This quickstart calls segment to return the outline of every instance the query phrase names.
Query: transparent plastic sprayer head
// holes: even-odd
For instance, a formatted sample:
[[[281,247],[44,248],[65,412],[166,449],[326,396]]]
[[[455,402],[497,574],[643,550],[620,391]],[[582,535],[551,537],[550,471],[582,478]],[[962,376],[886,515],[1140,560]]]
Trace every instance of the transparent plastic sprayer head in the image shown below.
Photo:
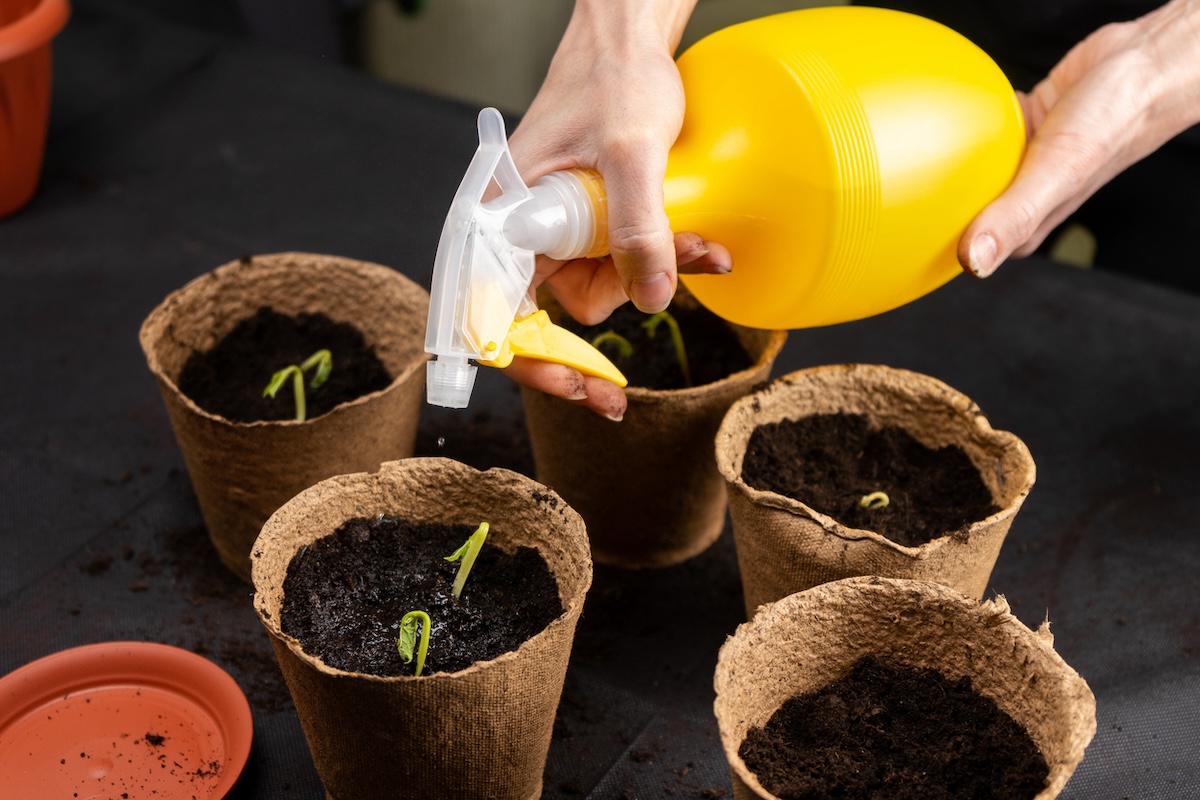
[[[517,355],[559,362],[624,385],[624,378],[611,363],[587,343],[551,323],[530,297],[536,253],[546,253],[559,257],[580,238],[563,203],[555,199],[561,190],[526,186],[516,168],[508,148],[503,119],[497,110],[487,107],[478,116],[479,146],[454,197],[441,234],[434,264],[425,349],[436,357],[427,364],[427,402],[456,409],[468,406],[477,369],[469,360],[504,368]],[[499,192],[485,203],[483,197],[491,186]]]

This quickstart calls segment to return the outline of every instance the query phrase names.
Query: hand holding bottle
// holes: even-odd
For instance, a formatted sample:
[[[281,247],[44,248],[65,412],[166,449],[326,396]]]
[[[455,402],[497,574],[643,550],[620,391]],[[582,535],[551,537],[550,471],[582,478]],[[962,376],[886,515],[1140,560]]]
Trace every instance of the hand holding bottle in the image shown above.
[[[681,128],[685,98],[673,55],[696,0],[579,0],[540,92],[509,141],[515,163],[528,183],[559,168],[582,167],[598,171],[604,179],[609,202],[609,258],[560,261],[539,257],[535,284],[545,281],[568,313],[584,324],[597,324],[628,299],[648,314],[664,309],[674,295],[677,271],[728,273],[732,262],[727,249],[688,232],[672,233],[663,207],[663,184],[668,152]],[[625,411],[624,391],[603,379],[587,377],[564,365],[516,359],[506,372],[517,382],[578,402],[609,418],[619,419]]]
[[[1009,256],[1026,256],[1033,252],[1052,231],[1104,184],[1177,134],[1200,121],[1200,6],[1184,0],[1175,0],[1137,20],[1104,26],[1073,48],[1034,90],[1021,98],[1030,138],[1026,155],[1010,188],[980,213],[963,234],[958,258],[969,273],[986,278]]]

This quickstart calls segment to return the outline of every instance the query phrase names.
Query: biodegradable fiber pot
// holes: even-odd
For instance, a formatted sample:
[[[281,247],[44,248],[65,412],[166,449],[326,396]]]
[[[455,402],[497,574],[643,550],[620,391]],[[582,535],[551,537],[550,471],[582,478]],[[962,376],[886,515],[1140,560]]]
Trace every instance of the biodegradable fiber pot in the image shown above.
[[[759,605],[831,580],[867,575],[939,581],[975,598],[982,597],[1011,522],[1034,484],[1036,468],[1026,445],[1012,433],[994,430],[973,401],[936,379],[918,373],[876,365],[849,364],[811,368],[782,376],[760,391],[735,403],[723,421],[716,437],[716,462],[726,484],[748,618]],[[955,536],[943,536],[916,547],[902,546],[873,531],[849,528],[798,500],[748,486],[740,474],[750,437],[759,425],[832,413],[863,414],[873,427],[899,426],[927,448],[957,445],[969,456],[999,510]]]
[[[1056,798],[1082,758],[1096,728],[1094,696],[1084,680],[1055,652],[1048,624],[1033,632],[1013,616],[1003,598],[981,603],[939,583],[864,576],[824,584],[761,607],[750,622],[742,624],[721,648],[715,675],[715,712],[722,742],[730,766],[735,800],[775,797],[761,786],[737,753],[748,730],[761,726],[792,696],[816,691],[844,677],[859,659],[871,654],[905,667],[936,670],[951,680],[969,677],[974,691],[989,699],[1025,729],[1050,767],[1046,785],[1034,800]]]
[[[244,579],[250,581],[250,548],[262,525],[279,506],[303,489],[333,475],[373,470],[385,461],[407,457],[413,452],[424,387],[424,331],[428,306],[428,292],[392,268],[336,257],[297,253],[281,253],[234,261],[198,278],[167,297],[144,321],[139,337],[150,369],[156,378],[212,540],[224,564]],[[203,410],[179,390],[176,381],[190,354],[209,349],[262,305],[283,313],[321,312],[335,321],[354,324],[394,378],[390,386],[339,406],[324,415],[301,422],[290,420],[234,422]]]
[[[529,800],[540,796],[544,766],[576,626],[593,573],[583,520],[549,489],[522,475],[498,468],[484,472],[445,458],[413,458],[384,464],[378,473],[333,477],[301,493],[273,515],[263,529],[252,555],[256,611],[268,632],[299,715],[316,767],[331,800],[392,800],[396,798]],[[488,541],[509,553],[522,545],[537,548],[558,584],[564,614],[515,650],[457,672],[421,676],[380,677],[354,674],[333,668],[303,651],[298,641],[281,630],[284,580],[294,553],[334,531],[347,519],[381,514],[401,516],[414,521],[449,523],[493,521]]]
[[[24,206],[35,192],[41,173],[51,98],[51,41],[65,25],[69,15],[69,6],[66,0],[0,0],[0,218]]]
[[[659,390],[630,386],[626,390],[629,405],[622,421],[615,423],[581,407],[528,388],[521,389],[538,479],[558,491],[585,519],[595,561],[630,568],[671,566],[701,553],[718,538],[724,526],[727,502],[711,451],[714,434],[731,404],[768,378],[775,359],[786,340],[786,332],[753,329],[730,324],[753,362],[751,367],[713,383],[676,390]],[[545,294],[538,297],[553,319],[563,311]],[[697,301],[681,286],[673,303],[694,306]]]

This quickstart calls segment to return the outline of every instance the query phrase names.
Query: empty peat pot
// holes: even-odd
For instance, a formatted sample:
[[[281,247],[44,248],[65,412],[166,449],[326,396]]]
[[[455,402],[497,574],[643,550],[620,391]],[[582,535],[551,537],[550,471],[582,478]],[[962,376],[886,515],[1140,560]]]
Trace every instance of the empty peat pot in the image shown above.
[[[788,699],[817,692],[846,677],[863,657],[871,656],[906,669],[935,671],[951,682],[969,678],[971,691],[989,700],[1027,734],[1047,767],[1043,784],[1034,789],[1033,800],[1050,800],[1058,795],[1081,760],[1096,730],[1095,699],[1087,683],[1056,653],[1047,622],[1034,632],[1013,616],[1003,598],[981,602],[936,582],[859,576],[824,584],[760,607],[751,622],[743,623],[721,648],[715,673],[715,713],[737,800],[774,799],[739,753],[750,729],[763,727]],[[895,757],[896,753],[874,753],[882,762]],[[955,752],[947,741],[944,758]],[[880,770],[889,779],[898,773]]]

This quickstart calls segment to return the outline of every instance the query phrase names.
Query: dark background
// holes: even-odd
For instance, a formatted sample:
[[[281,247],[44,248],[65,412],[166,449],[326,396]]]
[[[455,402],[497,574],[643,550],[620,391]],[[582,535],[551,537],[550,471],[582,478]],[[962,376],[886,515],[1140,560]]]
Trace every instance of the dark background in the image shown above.
[[[385,84],[336,62],[298,56],[255,40],[239,17],[218,5],[81,0],[57,41],[53,117],[41,190],[28,206],[0,223],[0,575],[0,673],[74,644],[136,638],[179,645],[212,658],[239,681],[255,712],[255,745],[236,797],[317,800],[323,797],[295,715],[250,604],[250,589],[225,572],[212,552],[163,408],[136,339],[141,320],[164,296],[194,277],[245,254],[295,250],[335,254],[390,265],[426,286],[445,209],[474,149],[476,110]],[[862,322],[792,333],[775,373],[845,361],[882,363],[932,374],[977,400],[995,427],[1013,431],[1027,443],[1038,465],[1038,482],[1013,527],[990,582],[1031,628],[1049,617],[1060,654],[1087,679],[1098,699],[1098,733],[1063,798],[1200,798],[1195,752],[1200,748],[1200,605],[1194,590],[1200,559],[1196,454],[1200,448],[1200,297],[1120,275],[1077,270],[1036,258],[1009,265],[984,283],[963,278],[902,309]],[[710,707],[716,649],[743,617],[736,559],[728,530],[710,551],[676,568],[640,573],[599,567],[581,622],[546,771],[546,798],[728,797],[728,777]],[[469,411],[424,410],[418,446],[475,464],[532,471],[518,394],[503,375],[484,369]]]

